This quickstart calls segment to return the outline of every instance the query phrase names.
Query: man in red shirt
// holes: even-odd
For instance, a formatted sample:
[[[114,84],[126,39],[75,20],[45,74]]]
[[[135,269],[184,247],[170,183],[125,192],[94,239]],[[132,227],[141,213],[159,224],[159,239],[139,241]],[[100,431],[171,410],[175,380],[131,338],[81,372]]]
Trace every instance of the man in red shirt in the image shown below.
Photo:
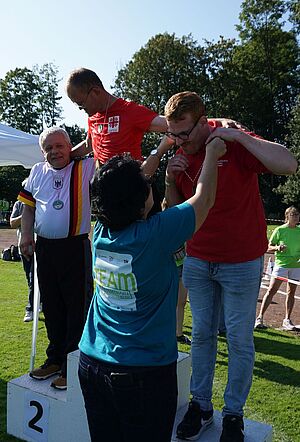
[[[263,263],[263,255],[267,248],[266,227],[262,202],[259,194],[258,173],[292,174],[296,171],[297,162],[290,152],[282,145],[264,140],[244,130],[220,127],[211,120],[208,124],[202,99],[195,92],[182,92],[171,97],[164,108],[168,127],[166,134],[178,148],[176,154],[169,162],[166,174],[166,198],[170,207],[187,199],[194,193],[205,155],[205,146],[213,137],[221,137],[226,143],[226,154],[218,160],[218,184],[215,204],[201,228],[187,243],[187,256],[184,262],[183,283],[188,290],[193,320],[192,345],[192,368],[191,389],[192,399],[183,420],[177,428],[177,437],[192,441],[213,421],[212,388],[217,348],[217,338],[220,310],[223,305],[228,347],[228,381],[224,396],[225,405],[223,409],[223,429],[220,442],[238,442],[244,440],[243,410],[251,385],[254,359],[253,329]]]
[[[84,110],[88,115],[88,135],[86,140],[76,146],[73,150],[73,156],[82,156],[93,151],[94,157],[100,164],[104,164],[108,159],[115,155],[125,152],[130,152],[132,157],[138,160],[142,160],[141,147],[142,140],[145,132],[165,132],[166,128],[166,122],[164,117],[141,105],[128,101],[116,97],[105,90],[101,81],[95,72],[85,68],[80,68],[71,72],[67,80],[66,89],[69,97],[79,108]],[[155,149],[152,155],[158,155]]]

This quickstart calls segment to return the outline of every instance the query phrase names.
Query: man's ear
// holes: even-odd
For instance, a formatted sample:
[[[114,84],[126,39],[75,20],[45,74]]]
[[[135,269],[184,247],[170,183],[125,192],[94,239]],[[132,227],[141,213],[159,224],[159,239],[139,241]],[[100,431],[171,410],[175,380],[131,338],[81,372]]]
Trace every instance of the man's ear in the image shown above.
[[[98,97],[101,97],[104,90],[105,89],[103,89],[98,86],[94,86],[93,90],[94,94]]]
[[[207,122],[207,117],[204,115],[202,115],[199,120],[200,124],[206,124]]]

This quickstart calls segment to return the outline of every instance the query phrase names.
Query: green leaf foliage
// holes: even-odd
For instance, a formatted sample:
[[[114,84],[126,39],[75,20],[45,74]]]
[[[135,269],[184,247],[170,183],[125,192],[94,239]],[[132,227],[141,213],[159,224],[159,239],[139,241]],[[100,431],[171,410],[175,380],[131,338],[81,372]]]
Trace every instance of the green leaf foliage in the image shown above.
[[[165,34],[159,34],[151,38],[146,45],[133,55],[132,60],[127,63],[124,68],[120,69],[116,78],[114,88],[116,93],[125,98],[144,104],[159,113],[163,113],[165,103],[171,95],[183,90],[200,90],[202,86],[206,83],[207,77],[205,73],[204,50],[196,44],[190,35],[178,38],[173,34],[163,33]]]
[[[21,189],[23,180],[29,176],[30,171],[22,166],[4,166],[0,168],[0,199],[4,198],[9,201],[14,203],[15,202],[19,192]]]
[[[299,16],[299,4],[293,0],[244,0],[242,4],[238,28],[240,40],[224,39],[221,35],[217,42],[204,41],[203,45],[198,44],[191,35],[179,38],[172,34],[158,34],[150,39],[117,74],[114,87],[116,94],[145,105],[160,113],[164,112],[164,105],[171,95],[186,90],[196,91],[203,99],[209,117],[226,117],[240,121],[251,130],[264,138],[281,143],[285,143],[291,117],[291,112],[295,105],[299,89],[299,49],[296,23]],[[261,192],[267,213],[278,214],[283,211],[282,196],[272,190],[284,185],[286,177],[260,176]],[[147,155],[158,141],[157,135],[146,135],[143,145],[143,154]],[[162,162],[158,173],[162,184],[166,162]]]
[[[57,102],[62,98],[58,96],[58,80],[57,76],[58,70],[53,64],[49,63],[41,67],[35,66],[32,70],[27,68],[17,68],[8,72],[3,79],[0,80],[0,121],[25,132],[35,134],[39,134],[45,128],[56,124],[62,118],[62,109]]]
[[[286,180],[285,184],[279,186],[276,190],[277,194],[283,195],[283,201],[288,205],[294,205],[300,208],[300,173],[299,166],[296,174],[291,176]],[[292,114],[292,118],[289,126],[290,132],[287,138],[287,143],[294,155],[300,163],[300,94],[296,105],[293,110]]]

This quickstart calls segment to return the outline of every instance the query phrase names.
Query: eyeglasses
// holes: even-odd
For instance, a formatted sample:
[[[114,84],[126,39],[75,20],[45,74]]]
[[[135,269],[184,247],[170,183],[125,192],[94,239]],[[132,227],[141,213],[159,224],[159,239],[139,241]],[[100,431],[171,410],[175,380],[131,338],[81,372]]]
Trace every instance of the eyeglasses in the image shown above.
[[[289,214],[291,216],[299,216],[299,213],[298,212],[294,212]]]
[[[193,126],[189,131],[184,131],[179,133],[178,135],[168,131],[164,134],[171,139],[175,141],[178,138],[183,141],[184,141],[188,140],[193,130],[194,130],[198,123],[200,119],[200,117],[199,117]]]
[[[80,104],[76,103],[79,109],[82,110],[84,109],[89,95],[91,91],[94,87],[93,85],[88,91],[85,99],[83,103]]]

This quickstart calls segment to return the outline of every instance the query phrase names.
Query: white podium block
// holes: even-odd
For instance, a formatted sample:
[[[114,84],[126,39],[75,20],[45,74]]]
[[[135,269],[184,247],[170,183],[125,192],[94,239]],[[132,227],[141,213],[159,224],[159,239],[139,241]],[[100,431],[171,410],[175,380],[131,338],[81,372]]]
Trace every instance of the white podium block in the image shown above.
[[[244,419],[245,433],[245,442],[272,442],[272,427],[266,424],[260,423],[252,420]],[[204,431],[197,440],[204,442],[214,442],[219,441],[222,431],[222,416],[220,412],[215,410],[214,413],[214,420],[211,426]],[[177,411],[172,438],[171,442],[182,442],[182,439],[176,438],[176,430],[177,426],[181,421],[184,415],[187,410],[187,407],[184,407]]]
[[[68,355],[68,389],[64,391],[55,390],[50,385],[53,378],[43,381],[38,381],[31,378],[27,374],[8,382],[7,399],[7,432],[12,435],[28,442],[90,442],[87,420],[77,372],[78,368],[79,350]],[[177,364],[178,386],[178,401],[176,419],[173,432],[172,441],[176,441],[176,428],[187,409],[189,399],[191,359],[190,355],[186,353],[179,353]],[[272,442],[272,427],[264,424],[245,419],[245,442]],[[222,420],[220,412],[214,411],[214,424],[201,435],[201,442],[218,442],[222,429]]]
[[[84,404],[77,373],[78,367],[79,351],[68,354],[68,377],[67,381],[68,387],[66,391],[55,390],[50,385],[54,377],[44,381],[34,380],[26,374],[9,382],[7,393],[7,432],[20,439],[31,442],[90,442],[88,427]],[[177,363],[178,385],[178,410],[187,405],[189,398],[189,390],[191,359],[190,355],[186,353],[179,353]]]

